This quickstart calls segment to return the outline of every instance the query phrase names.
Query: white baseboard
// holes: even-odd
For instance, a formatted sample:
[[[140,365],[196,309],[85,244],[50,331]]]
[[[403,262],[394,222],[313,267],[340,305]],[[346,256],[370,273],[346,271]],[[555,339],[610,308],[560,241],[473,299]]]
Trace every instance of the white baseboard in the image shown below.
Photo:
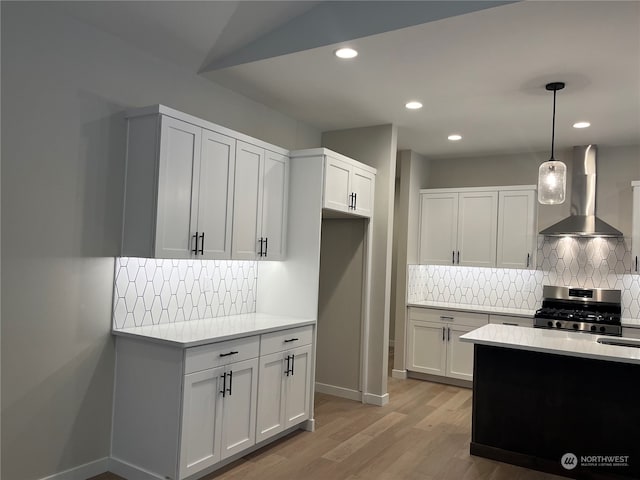
[[[408,378],[406,370],[400,370],[392,369],[392,378],[401,379],[406,379]]]
[[[145,470],[121,460],[111,457],[109,460],[109,471],[128,480],[164,480],[164,478]]]
[[[364,394],[363,403],[368,404],[379,406],[385,406],[389,401],[389,394],[387,393],[382,396],[368,393]]]
[[[72,468],[41,479],[42,480],[82,480],[99,475],[108,471],[109,461],[110,458],[106,457],[101,459]]]
[[[301,425],[301,429],[302,429],[309,432],[314,432],[315,430],[315,419],[309,419]]]
[[[315,382],[315,391],[318,392],[335,396],[352,400],[358,401],[362,401],[362,393],[356,390]]]

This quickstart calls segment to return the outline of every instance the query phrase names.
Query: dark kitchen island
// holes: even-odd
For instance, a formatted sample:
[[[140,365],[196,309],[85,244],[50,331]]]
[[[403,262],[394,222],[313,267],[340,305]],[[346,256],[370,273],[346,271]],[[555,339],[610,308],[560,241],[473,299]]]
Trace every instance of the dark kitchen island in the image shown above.
[[[597,343],[599,338],[619,341],[617,337],[602,337],[590,334],[490,324],[462,336],[461,340],[475,343],[471,454],[575,479],[640,479],[640,348]]]

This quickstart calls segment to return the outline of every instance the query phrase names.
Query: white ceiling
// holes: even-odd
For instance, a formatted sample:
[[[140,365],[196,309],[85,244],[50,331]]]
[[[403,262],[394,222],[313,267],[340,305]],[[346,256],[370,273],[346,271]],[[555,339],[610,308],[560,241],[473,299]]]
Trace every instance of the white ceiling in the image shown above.
[[[202,73],[206,77],[324,131],[388,123],[398,125],[398,149],[412,149],[431,158],[444,158],[546,150],[550,147],[552,95],[543,88],[549,81],[564,81],[568,86],[557,94],[556,148],[589,143],[604,145],[640,144],[640,1],[607,1],[522,1],[445,18],[447,13],[415,15],[413,20],[389,22],[395,27],[433,19],[429,22],[390,31],[376,19],[368,30],[361,27],[353,31],[386,32],[327,45],[327,39],[316,41],[317,48],[307,48],[314,42],[302,41],[298,27],[304,21],[312,25],[313,14],[326,6],[323,2],[70,2],[65,9],[76,17],[108,31],[141,48],[197,72],[217,66],[233,65]],[[332,55],[337,45],[345,43],[357,48],[361,54],[351,62],[339,61]],[[248,61],[247,46],[263,47],[254,59],[302,48],[308,49],[255,61]],[[367,22],[366,7],[378,2],[356,2],[363,11],[355,17],[359,25]],[[407,111],[403,105],[410,99],[419,99],[425,107],[418,111]],[[589,120],[593,126],[582,131],[570,127],[577,120]],[[280,45],[267,52],[270,38],[276,30]],[[463,140],[454,144],[446,139],[448,133],[462,133]],[[468,11],[487,7],[473,2],[459,2]],[[442,8],[443,2],[419,2],[427,9]]]

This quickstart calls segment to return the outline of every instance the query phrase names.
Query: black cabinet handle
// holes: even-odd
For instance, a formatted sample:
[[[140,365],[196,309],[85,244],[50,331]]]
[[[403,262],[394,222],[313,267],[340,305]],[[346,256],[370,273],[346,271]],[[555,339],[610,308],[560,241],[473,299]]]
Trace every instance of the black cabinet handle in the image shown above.
[[[260,245],[260,250],[259,248],[258,256],[261,257],[263,256],[263,239],[261,236],[260,239],[258,241]]]
[[[232,381],[233,373],[231,370],[228,375],[229,375],[229,386],[227,390],[227,392],[229,395],[230,397],[232,394]]]
[[[288,354],[286,358],[287,364],[286,369],[284,373],[287,375],[285,376],[289,376],[290,370],[290,357]]]
[[[285,338],[284,343],[289,343],[294,341],[298,341],[300,339],[296,338],[292,338],[290,339],[286,339]]]
[[[444,343],[445,339],[445,328],[447,327],[442,327],[442,340]]]
[[[205,233],[203,232],[200,236],[201,243],[200,247],[199,252],[201,255],[204,255],[204,241]],[[196,246],[197,248],[197,245]]]
[[[196,231],[194,235],[192,237],[195,241],[195,245],[194,249],[191,250],[191,253],[195,254],[197,257],[198,251],[198,232]]]
[[[527,256],[526,267],[528,268],[530,265],[530,253],[528,253]]]
[[[222,354],[219,354],[219,357],[225,357],[239,353],[238,351],[230,351],[230,352]]]
[[[218,393],[222,393],[223,399],[226,395],[226,373],[224,373],[223,376],[223,389]]]
[[[265,259],[267,257],[268,247],[268,237],[265,237],[264,240],[264,247],[265,247],[264,251],[264,255]]]
[[[354,199],[354,204],[353,208],[356,209],[357,209],[357,193],[353,193]]]
[[[460,253],[461,252],[457,251],[457,264],[460,264]]]
[[[295,359],[295,355],[292,354],[291,357],[291,374],[293,377],[294,373]]]
[[[353,209],[353,193],[352,193],[350,194],[349,195],[349,204],[348,208],[351,209]]]
[[[452,251],[452,264],[455,264],[455,251]]]
[[[635,271],[638,272],[638,256],[636,256],[635,259]]]
[[[447,328],[447,341],[451,342],[450,341],[450,328]]]

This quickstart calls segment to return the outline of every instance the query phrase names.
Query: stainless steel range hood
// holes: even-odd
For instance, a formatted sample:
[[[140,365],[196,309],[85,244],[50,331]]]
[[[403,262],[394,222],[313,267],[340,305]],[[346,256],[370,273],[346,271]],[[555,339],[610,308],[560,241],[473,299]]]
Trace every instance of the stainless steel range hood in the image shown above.
[[[624,234],[607,223],[596,217],[596,179],[597,145],[592,145],[573,147],[573,166],[570,216],[551,226],[541,231],[540,234],[547,236],[611,237],[620,237]]]

